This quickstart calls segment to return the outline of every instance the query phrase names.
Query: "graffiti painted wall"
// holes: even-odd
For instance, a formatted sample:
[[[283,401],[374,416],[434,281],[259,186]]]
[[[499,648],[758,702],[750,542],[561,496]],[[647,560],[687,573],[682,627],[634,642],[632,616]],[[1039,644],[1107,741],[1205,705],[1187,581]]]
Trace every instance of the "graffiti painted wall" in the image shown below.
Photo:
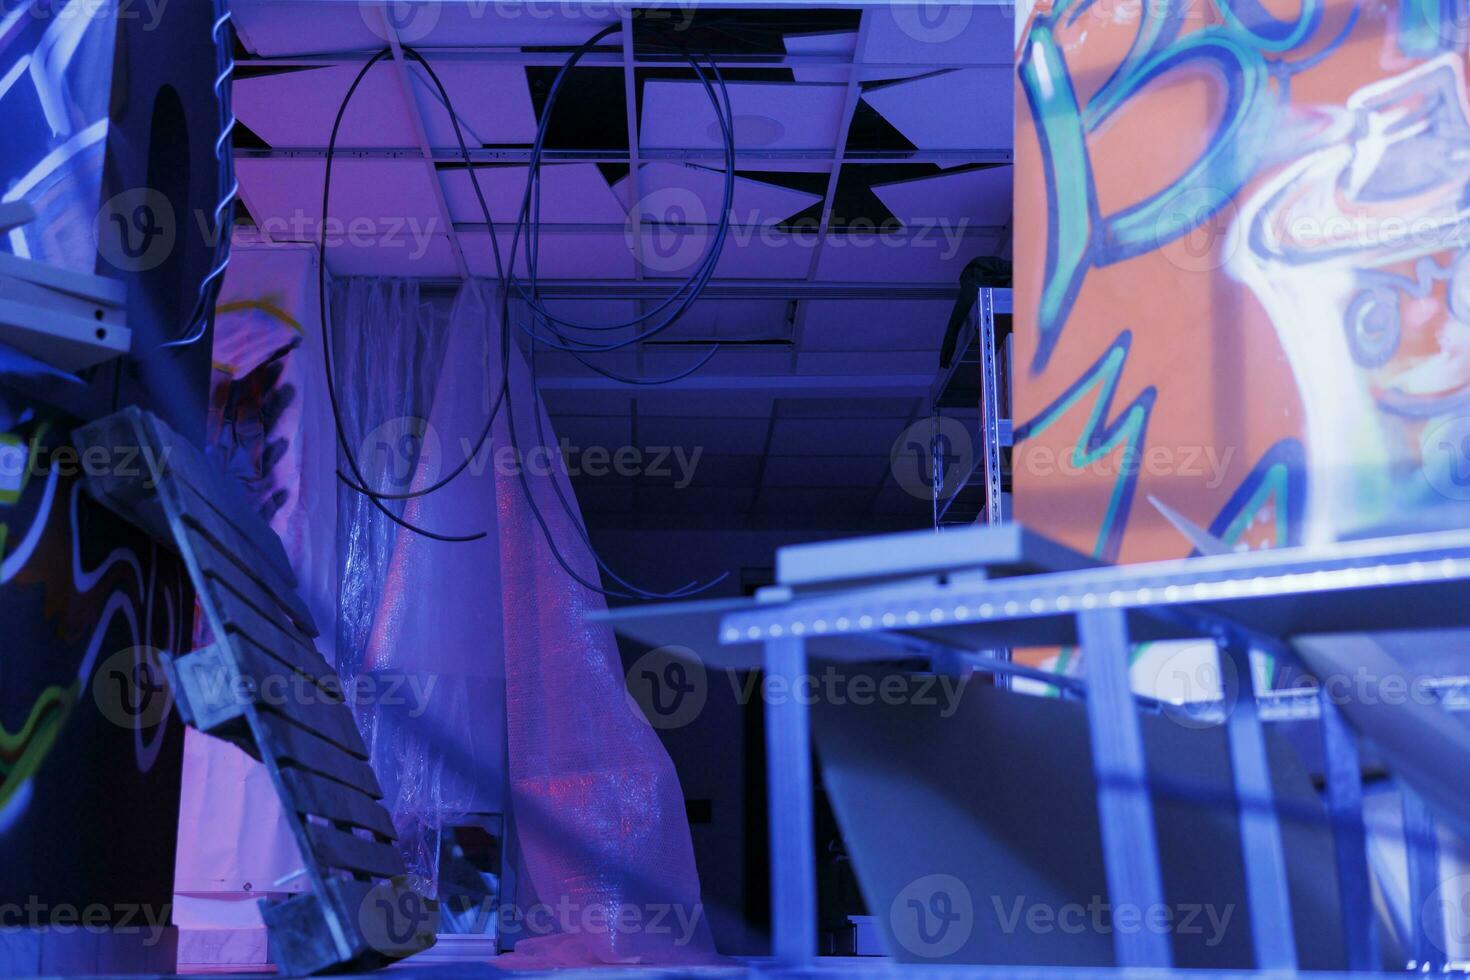
[[[1470,15],[1452,0],[1272,0],[1055,0],[1039,4],[1020,34],[1017,58],[1017,296],[1015,506],[1017,517],[1107,561],[1134,561],[1186,555],[1193,549],[1154,500],[1238,548],[1321,542],[1367,533],[1470,525],[1470,108],[1465,87]]]
[[[70,447],[71,418],[35,405],[0,429],[0,747],[0,900],[10,912],[1,928],[43,925],[80,909],[101,909],[99,923],[121,926],[130,915],[168,924],[183,734],[165,690],[158,654],[188,650],[194,596],[179,558],[92,500],[83,488],[84,474],[113,470],[124,475],[146,465],[137,449],[120,445],[106,457],[80,458]],[[21,400],[0,383],[0,405]]]

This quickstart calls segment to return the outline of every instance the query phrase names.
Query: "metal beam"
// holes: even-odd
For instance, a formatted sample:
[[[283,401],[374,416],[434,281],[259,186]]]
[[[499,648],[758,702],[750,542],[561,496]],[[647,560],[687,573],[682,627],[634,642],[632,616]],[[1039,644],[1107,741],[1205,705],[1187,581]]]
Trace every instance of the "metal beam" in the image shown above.
[[[752,394],[768,394],[783,398],[892,398],[912,396],[923,391],[929,380],[928,376],[910,375],[845,375],[813,376],[809,375],[729,376],[702,372],[659,387],[659,392],[682,391],[736,391]],[[630,386],[615,380],[591,374],[575,376],[538,376],[538,386],[543,391],[627,391]]]
[[[451,61],[514,66],[560,67],[565,63],[568,51],[542,49],[530,51],[515,46],[506,48],[484,47],[435,47],[422,50],[431,62]],[[781,55],[720,53],[716,55],[716,63],[726,68],[846,67],[853,63],[851,58],[840,55],[812,53],[790,53]],[[237,62],[241,68],[302,68],[359,66],[375,52],[366,50],[326,54],[247,58]],[[858,66],[886,74],[976,68],[1013,68],[1012,61],[1001,62],[956,60],[931,62],[881,63]],[[644,54],[630,60],[633,68],[664,68],[688,65],[680,55],[663,56]],[[625,56],[608,51],[593,51],[585,54],[580,64],[589,66],[623,67]]]
[[[959,291],[958,284],[913,282],[845,282],[771,278],[767,279],[717,280],[710,283],[700,296],[705,299],[746,300],[833,300],[852,299],[875,300],[954,300]],[[539,280],[538,292],[543,298],[600,300],[664,298],[677,284],[670,281],[649,280],[645,281],[573,280]],[[422,289],[455,289],[460,280],[432,277],[418,280]],[[925,389],[932,383],[933,377],[925,375]]]
[[[632,235],[632,249],[635,261],[634,275],[637,280],[645,279],[643,262],[642,181],[640,155],[641,134],[637,109],[634,34],[631,12],[624,12],[622,16],[622,60],[628,141],[629,185],[632,203],[625,228],[630,227]]]
[[[808,278],[812,278],[817,275],[822,253],[822,244],[830,228],[851,128],[861,97],[862,73],[859,66],[867,39],[871,21],[866,12],[861,14],[848,85],[834,149],[835,156],[824,195],[817,245],[810,260]]]
[[[1249,638],[1228,632],[1217,639],[1227,712],[1226,727],[1236,799],[1239,803],[1238,821],[1246,883],[1255,965],[1258,970],[1296,972],[1298,965],[1287,869],[1268,756],[1257,699]]]
[[[1147,916],[1163,906],[1164,892],[1142,734],[1129,680],[1130,645],[1125,613],[1119,608],[1086,611],[1077,615],[1077,628],[1085,657],[1088,691],[1086,700],[1097,789],[1097,803],[1110,901],[1114,910],[1127,910],[1134,916]],[[1146,928],[1134,931],[1115,927],[1113,940],[1116,962],[1120,968],[1170,968],[1173,960],[1169,934]]]
[[[489,6],[488,0],[237,0],[238,7],[299,6],[305,1],[312,6],[384,7],[390,2],[410,5],[452,7],[457,6],[482,10]],[[542,0],[529,0],[520,6],[529,9],[543,9],[552,4],[565,8],[587,7],[594,8],[585,15],[589,19],[599,15],[614,17],[622,10],[637,11],[649,7],[646,0]],[[820,6],[830,9],[858,9],[904,7],[924,7],[924,0],[825,0]],[[1014,0],[945,0],[951,6],[977,9],[990,8],[1014,9]],[[705,9],[750,9],[753,0],[698,0],[698,7]],[[811,9],[811,0],[758,0],[762,8]],[[504,11],[516,5],[508,0],[501,0],[496,10]]]
[[[929,163],[948,166],[971,164],[1005,164],[1013,162],[1013,151],[1007,147],[898,151],[866,151],[837,155],[830,149],[763,150],[737,148],[737,162],[849,164],[880,163]],[[716,148],[684,148],[664,149],[642,148],[639,153],[639,161],[659,160],[700,163],[712,166],[724,162],[724,150]],[[619,149],[547,150],[541,155],[544,163],[630,163],[630,153]],[[238,148],[235,153],[237,159],[318,159],[325,156],[325,146],[296,146],[265,149]],[[415,158],[424,154],[420,147],[339,147],[334,150],[334,159],[396,159]],[[478,164],[529,164],[531,153],[530,147],[471,147],[468,152],[471,161]],[[461,150],[457,146],[432,148],[434,160],[457,162],[464,160]]]
[[[766,699],[765,714],[770,853],[772,954],[782,967],[799,969],[809,966],[816,956],[817,918],[811,753],[807,702],[794,694],[807,676],[807,662],[802,638],[772,639],[765,644],[765,680],[782,684],[793,696]]]
[[[771,223],[760,224],[732,223],[730,233],[738,240],[740,236],[779,235],[783,239],[810,243],[808,247],[815,247],[818,240],[817,228],[798,225],[789,231],[787,226]],[[878,236],[892,239],[918,237],[930,240],[942,231],[933,227],[893,225],[895,226],[831,233],[822,237],[865,239]],[[629,231],[629,223],[590,222],[582,223],[542,221],[538,226],[543,234],[615,234]],[[943,238],[996,238],[1005,234],[1005,225],[957,225],[942,229]],[[716,229],[718,224],[656,221],[649,226],[690,231]],[[455,231],[488,233],[487,226],[482,222],[454,222]]]
[[[456,267],[462,279],[468,281],[471,277],[461,244],[455,230],[451,214],[435,162],[435,156],[428,139],[426,127],[408,65],[390,18],[380,9],[384,35],[388,40],[401,91],[409,109],[410,122],[419,145],[419,153],[427,169],[437,211],[446,233]]]

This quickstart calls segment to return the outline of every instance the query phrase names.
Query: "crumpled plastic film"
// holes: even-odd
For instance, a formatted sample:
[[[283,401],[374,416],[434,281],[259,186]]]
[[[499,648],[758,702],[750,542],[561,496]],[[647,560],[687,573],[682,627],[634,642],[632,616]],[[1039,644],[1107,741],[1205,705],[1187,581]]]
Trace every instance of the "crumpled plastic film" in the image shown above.
[[[496,466],[504,627],[511,793],[525,876],[518,902],[526,915],[513,959],[523,964],[566,965],[582,963],[701,963],[717,959],[702,904],[682,792],[671,760],[627,691],[614,636],[605,624],[588,622],[588,614],[605,610],[605,599],[573,581],[556,561],[529,507],[520,479],[510,467]],[[551,480],[558,480],[575,511],[575,499],[563,467],[534,467],[528,453],[538,445],[535,414],[542,411],[532,389],[529,367],[514,345],[509,356],[510,392],[520,455],[526,462],[526,479],[561,554],[582,579],[599,583],[601,575],[574,522],[557,500]],[[507,413],[499,414],[494,431],[497,453],[512,444]],[[493,291],[484,285],[476,298],[493,315]],[[557,438],[543,413],[540,423],[548,441]]]
[[[345,544],[341,649],[349,678],[417,677],[429,690],[412,708],[358,702],[358,713],[396,825],[404,839],[412,872],[434,882],[440,829],[461,813],[511,811],[518,843],[518,916],[500,915],[501,934],[517,951],[500,962],[526,966],[709,962],[716,959],[703,910],[683,800],[673,764],[627,692],[611,630],[585,619],[605,603],[560,569],[527,505],[503,408],[488,442],[455,481],[429,496],[389,505],[406,520],[442,534],[487,533],[483,541],[444,544],[395,527],[359,495],[344,489],[340,535]],[[379,490],[400,492],[388,477],[395,472],[419,488],[435,483],[469,454],[500,389],[501,329],[493,286],[462,288],[444,324],[417,312],[404,283],[347,282],[339,299],[340,386],[365,474]],[[531,465],[526,477],[561,552],[582,577],[599,581],[595,562],[549,481],[558,478],[569,501],[575,499],[560,468]],[[509,360],[518,441],[523,454],[538,444],[528,366],[514,347]],[[431,378],[424,375],[436,324],[444,345]],[[543,416],[547,440],[556,438]]]
[[[367,498],[344,486],[341,491],[343,559],[339,665],[410,872],[427,892],[435,889],[442,828],[469,812],[503,812],[504,751],[498,603],[485,600],[497,591],[499,558],[493,542],[493,483],[468,473],[442,490],[424,498],[386,502],[403,519],[429,527],[492,525],[486,542],[448,545],[405,532],[376,510]],[[350,443],[369,485],[382,492],[400,493],[432,484],[441,474],[446,445],[456,447],[484,425],[479,398],[488,382],[480,353],[483,322],[466,319],[458,308],[447,317],[421,298],[414,282],[398,280],[347,280],[334,290],[339,389]],[[468,354],[458,346],[461,339],[477,347]]]

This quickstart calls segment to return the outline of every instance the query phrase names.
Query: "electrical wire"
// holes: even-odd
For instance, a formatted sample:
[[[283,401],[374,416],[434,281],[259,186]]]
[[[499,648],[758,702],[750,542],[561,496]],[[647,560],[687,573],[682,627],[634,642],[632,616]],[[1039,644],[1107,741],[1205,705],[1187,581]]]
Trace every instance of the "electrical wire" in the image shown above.
[[[586,588],[609,597],[636,599],[666,599],[683,598],[712,589],[727,577],[726,573],[703,585],[683,587],[666,594],[640,589],[615,574],[591,544],[590,539],[556,480],[552,480],[557,499],[603,572],[630,591],[626,592],[602,588],[579,575],[561,553],[531,489],[523,467],[518,467],[518,476],[525,499],[555,560],[569,576]],[[725,140],[727,162],[726,179],[726,199],[722,209],[720,230],[699,271],[682,285],[675,296],[689,287],[691,295],[658,327],[644,334],[650,336],[665,329],[687,310],[712,275],[728,230],[733,197],[734,161],[733,110],[717,64],[709,58],[724,99],[722,103],[698,64],[686,53],[686,58],[704,83],[718,117]],[[531,301],[538,302],[536,257],[539,250],[539,166],[549,122],[562,81],[584,53],[602,39],[620,28],[615,25],[593,37],[568,59],[549,92],[532,155],[533,164],[511,248],[510,264],[513,269],[521,231],[529,223],[527,260]],[[509,386],[510,319],[509,312],[509,282],[502,285],[502,386]],[[519,456],[519,439],[514,417],[513,397],[506,396],[504,403],[512,447]],[[545,444],[539,389],[533,378],[532,395],[538,438]],[[533,366],[536,338],[533,333],[531,355]],[[547,316],[543,321],[549,325],[555,318]]]
[[[214,143],[219,199],[213,213],[216,239],[211,267],[198,286],[195,304],[185,324],[194,328],[188,336],[161,344],[158,349],[180,348],[193,345],[205,336],[224,273],[229,265],[235,203],[240,189],[235,174],[231,140],[236,121],[232,106],[231,82],[236,65],[233,54],[234,39],[232,17],[227,0],[214,0],[215,19],[210,30],[216,53],[216,76],[213,85],[219,120],[219,134]]]
[[[356,492],[378,501],[411,499],[430,495],[446,486],[466,470],[473,459],[477,458],[490,437],[505,392],[502,388],[490,410],[482,429],[463,461],[431,485],[399,493],[369,489],[354,462],[352,468],[358,479],[355,483],[339,470],[339,479]],[[470,181],[490,235],[497,278],[504,280],[506,272],[493,221],[459,123],[459,118],[439,77],[427,60],[412,48],[402,48],[405,57],[413,60],[424,67],[447,109]],[[326,152],[326,172],[324,176],[323,232],[325,228],[331,177],[331,169],[338,129],[345,108],[368,69],[378,60],[391,53],[391,49],[386,49],[362,68],[345,96]],[[319,295],[323,295],[325,287],[325,270],[323,262],[319,270]],[[343,434],[339,419],[339,437]],[[344,452],[351,453],[344,442]],[[329,389],[334,382],[329,378]]]
[[[326,224],[329,211],[333,157],[343,118],[353,96],[368,72],[375,65],[392,54],[391,49],[384,49],[371,57],[354,78],[339,106],[330,135],[325,162],[321,224],[318,235],[318,306],[328,398],[338,440],[356,483],[355,485],[339,472],[339,478],[370,500],[376,509],[396,525],[430,539],[445,542],[469,542],[485,538],[487,533],[483,531],[468,535],[452,535],[431,531],[416,525],[393,513],[383,501],[389,497],[367,489],[366,480],[347,437],[335,380],[335,369],[332,356],[333,338],[327,307],[326,268]],[[442,482],[441,486],[458,474],[458,470]],[[467,454],[465,467],[475,454]]]
[[[417,526],[392,513],[383,502],[426,496],[444,487],[466,469],[488,439],[499,411],[504,408],[511,447],[518,458],[522,457],[510,390],[511,296],[517,294],[536,322],[556,337],[552,340],[515,321],[531,337],[532,403],[539,445],[546,446],[539,389],[535,381],[535,343],[569,351],[593,370],[624,383],[650,385],[680,380],[702,367],[718,352],[718,344],[690,369],[668,379],[634,379],[611,373],[586,361],[580,354],[620,349],[663,332],[688,311],[712,277],[729,232],[734,189],[735,150],[731,101],[717,62],[706,54],[715,81],[682,45],[677,46],[705,88],[721,125],[726,157],[724,200],[716,233],[701,263],[661,304],[627,323],[584,325],[556,316],[544,305],[539,288],[541,204],[541,170],[550,123],[566,78],[579,61],[605,38],[622,30],[621,25],[610,25],[577,48],[558,71],[544,105],[530,159],[527,185],[516,221],[508,257],[502,257],[498,237],[451,99],[429,62],[415,49],[401,47],[402,54],[425,68],[449,114],[460,150],[491,238],[496,267],[501,331],[501,383],[481,436],[462,464],[433,484],[407,493],[388,493],[369,488],[347,438],[331,360],[332,336],[326,309],[325,224],[329,211],[332,165],[342,121],[353,96],[370,68],[393,53],[389,48],[372,56],[351,83],[338,109],[327,148],[324,179],[318,293],[329,399],[337,434],[354,479],[339,471],[341,482],[366,497],[397,526],[432,539],[450,542],[480,540],[486,533],[462,536],[440,534]],[[606,589],[580,575],[561,552],[532,491],[523,466],[516,469],[524,497],[554,559],[570,577],[584,587],[605,596],[630,599],[678,599],[707,590],[727,578],[727,573],[701,586],[691,583],[664,594],[639,588],[616,574],[597,552],[556,478],[551,479],[557,499],[602,572],[628,591]],[[606,345],[580,344],[560,332],[564,329],[628,330],[659,316],[669,311],[657,324],[624,341]],[[523,282],[513,275],[522,236],[526,242],[527,277]]]

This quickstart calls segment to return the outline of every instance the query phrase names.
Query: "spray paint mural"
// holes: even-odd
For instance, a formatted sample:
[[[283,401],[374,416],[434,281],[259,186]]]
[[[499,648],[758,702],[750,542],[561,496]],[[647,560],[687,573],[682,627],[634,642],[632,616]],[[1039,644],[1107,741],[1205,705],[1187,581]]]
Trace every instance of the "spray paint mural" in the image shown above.
[[[1019,277],[1016,394],[1016,515],[1107,561],[1134,561],[1187,555],[1192,548],[1152,501],[1172,508],[1237,548],[1319,543],[1367,533],[1466,525],[1470,486],[1470,121],[1464,66],[1470,20],[1460,4],[1435,0],[1271,3],[1243,0],[1062,0],[1038,6],[1021,35],[1018,52],[1017,263],[1045,274]]]
[[[1171,508],[1236,549],[1322,543],[1357,535],[1470,525],[1470,106],[1465,87],[1470,11],[1452,0],[1290,0],[1057,0],[1039,3],[1020,32],[1017,56],[1017,264],[1043,274],[1018,276],[1014,480],[1016,517],[1108,562],[1186,556],[1193,547],[1164,514]]]
[[[121,446],[113,459],[82,458],[69,447],[70,418],[41,407],[21,412],[0,435],[0,699],[0,899],[85,905],[101,898],[166,904],[172,879],[173,821],[177,812],[182,736],[163,683],[158,654],[186,648],[193,596],[178,558],[95,502],[83,489],[85,472],[145,466],[139,453]],[[10,393],[0,384],[0,403]]]

